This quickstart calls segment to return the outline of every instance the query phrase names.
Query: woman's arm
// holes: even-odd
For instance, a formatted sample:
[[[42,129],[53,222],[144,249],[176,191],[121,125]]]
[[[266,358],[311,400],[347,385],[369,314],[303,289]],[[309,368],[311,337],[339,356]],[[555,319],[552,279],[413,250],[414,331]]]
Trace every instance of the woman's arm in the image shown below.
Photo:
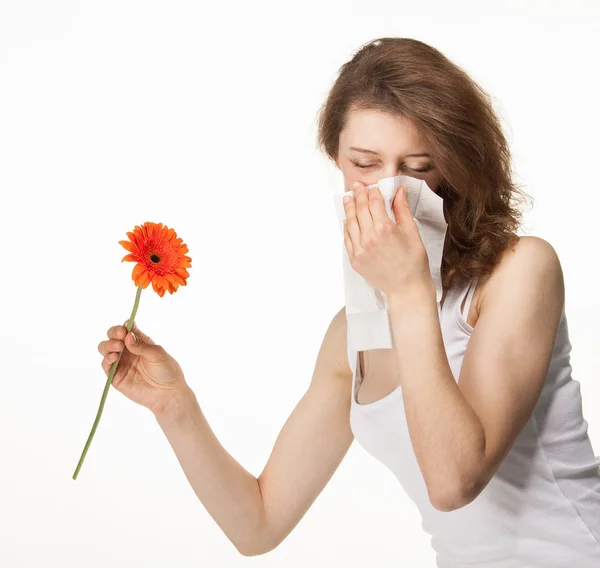
[[[399,375],[410,438],[433,505],[443,511],[450,511],[464,506],[474,500],[488,484],[531,415],[538,401],[549,367],[564,305],[564,281],[559,259],[551,245],[538,237],[522,237],[514,250],[507,251],[486,285],[478,319],[465,353],[457,383],[452,374],[444,348],[435,299],[435,290],[418,300],[417,296],[389,298]]]
[[[277,547],[295,527],[323,489],[338,467],[353,441],[349,421],[351,372],[347,362],[345,311],[343,307],[332,319],[321,346],[310,385],[282,428],[264,470],[257,478],[242,467],[222,446],[210,427],[193,392],[189,389],[155,417],[168,439],[189,482],[206,509],[240,553],[247,556],[263,554]]]

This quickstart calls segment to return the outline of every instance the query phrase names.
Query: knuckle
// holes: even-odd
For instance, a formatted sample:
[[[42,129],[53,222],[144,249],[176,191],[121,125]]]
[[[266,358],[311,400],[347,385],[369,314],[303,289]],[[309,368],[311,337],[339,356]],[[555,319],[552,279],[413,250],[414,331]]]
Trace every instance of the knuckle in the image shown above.
[[[371,236],[368,236],[364,237],[361,243],[363,252],[368,250],[372,250],[375,246],[376,242],[374,238]]]
[[[389,234],[392,230],[394,226],[393,223],[389,222],[383,222],[377,226],[377,228],[380,234]]]

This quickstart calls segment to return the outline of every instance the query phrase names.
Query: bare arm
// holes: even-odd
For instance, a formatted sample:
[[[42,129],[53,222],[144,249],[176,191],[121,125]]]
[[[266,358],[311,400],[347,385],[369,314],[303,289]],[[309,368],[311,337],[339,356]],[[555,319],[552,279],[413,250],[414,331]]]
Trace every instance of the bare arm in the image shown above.
[[[309,387],[283,426],[264,469],[258,478],[248,472],[224,449],[209,426],[192,391],[183,392],[180,400],[169,409],[154,415],[168,439],[189,482],[206,509],[240,553],[248,556],[263,554],[277,547],[295,527],[321,492],[338,467],[353,441],[349,421],[351,372],[347,362],[346,347],[346,321],[344,307],[333,318],[323,340]]]

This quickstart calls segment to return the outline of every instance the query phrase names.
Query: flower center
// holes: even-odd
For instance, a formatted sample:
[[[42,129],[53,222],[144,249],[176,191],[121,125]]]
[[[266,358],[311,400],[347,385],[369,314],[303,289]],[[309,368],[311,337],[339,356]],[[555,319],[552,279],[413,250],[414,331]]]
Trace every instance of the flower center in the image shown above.
[[[152,262],[156,263],[160,262],[160,257],[158,255],[154,254],[153,253],[150,257],[150,258],[152,261]]]

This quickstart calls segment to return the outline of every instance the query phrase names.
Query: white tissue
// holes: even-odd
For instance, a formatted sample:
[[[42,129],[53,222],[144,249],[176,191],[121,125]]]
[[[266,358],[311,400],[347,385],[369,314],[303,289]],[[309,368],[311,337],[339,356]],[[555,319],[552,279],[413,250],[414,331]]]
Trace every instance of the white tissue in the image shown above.
[[[393,338],[389,315],[389,306],[386,294],[373,286],[352,268],[345,245],[343,241],[343,268],[348,336],[351,350],[360,351],[393,347]],[[406,186],[408,204],[427,252],[431,274],[435,287],[439,313],[442,294],[441,269],[443,250],[447,227],[443,213],[443,199],[428,187],[424,180],[404,175],[380,179],[377,183],[366,187],[367,191],[378,185],[383,197],[388,216],[395,222],[395,216],[392,209],[392,202],[399,187]],[[344,234],[345,209],[342,201],[344,196],[354,194],[350,191],[334,194],[334,204],[340,229]]]

